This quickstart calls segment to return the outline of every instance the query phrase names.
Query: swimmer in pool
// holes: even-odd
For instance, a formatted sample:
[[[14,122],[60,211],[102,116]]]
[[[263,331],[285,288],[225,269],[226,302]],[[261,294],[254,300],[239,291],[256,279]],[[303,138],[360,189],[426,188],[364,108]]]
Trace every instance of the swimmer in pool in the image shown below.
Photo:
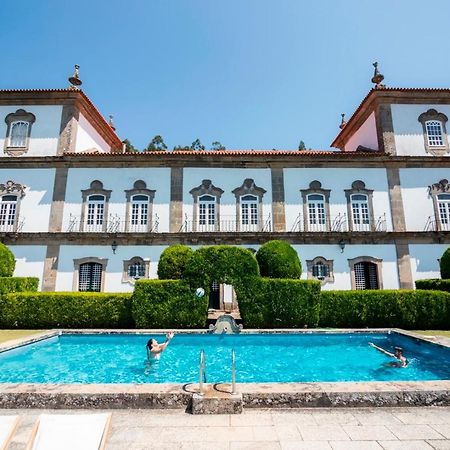
[[[390,363],[389,365],[393,367],[407,367],[408,365],[408,361],[404,355],[403,357],[403,349],[400,347],[394,347],[394,353],[389,352],[371,342],[369,342],[369,346],[370,346],[381,352],[386,355],[392,358],[395,358],[397,361]]]
[[[160,344],[154,339],[150,339],[147,343],[146,347],[147,353],[147,357],[148,361],[154,360],[160,358],[160,354],[165,350],[174,336],[174,332],[173,331],[166,334],[166,340],[164,343]]]

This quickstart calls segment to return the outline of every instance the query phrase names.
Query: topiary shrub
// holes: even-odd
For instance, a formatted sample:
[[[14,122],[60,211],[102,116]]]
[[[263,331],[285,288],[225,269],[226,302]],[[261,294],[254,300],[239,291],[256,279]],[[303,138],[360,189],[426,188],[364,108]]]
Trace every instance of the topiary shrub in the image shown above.
[[[35,292],[38,290],[39,280],[38,278],[30,277],[0,277],[0,296],[11,293],[16,292],[24,292],[26,291],[31,292]]]
[[[132,312],[137,328],[201,328],[206,325],[207,317],[208,300],[207,296],[200,298],[196,297],[192,288],[185,281],[177,280],[141,280],[135,283],[132,304]]]
[[[13,254],[6,245],[0,242],[0,277],[12,277],[15,267],[15,259]]]
[[[256,254],[256,258],[258,262],[261,274],[263,277],[276,278],[287,278],[296,279],[300,278],[302,271],[301,264],[297,253],[293,247],[286,242],[278,240],[274,240],[268,242],[261,247]]]
[[[440,259],[439,264],[440,262],[440,268],[441,278],[444,279],[450,279],[450,248],[448,248],[443,254]]]
[[[53,328],[57,327],[74,328],[130,328],[134,326],[131,314],[131,294],[124,293],[62,292],[26,292],[22,293],[13,293],[0,297],[0,324],[2,328]]]
[[[181,279],[184,271],[188,263],[194,252],[190,247],[183,245],[174,245],[165,249],[161,254],[158,265],[158,279]]]

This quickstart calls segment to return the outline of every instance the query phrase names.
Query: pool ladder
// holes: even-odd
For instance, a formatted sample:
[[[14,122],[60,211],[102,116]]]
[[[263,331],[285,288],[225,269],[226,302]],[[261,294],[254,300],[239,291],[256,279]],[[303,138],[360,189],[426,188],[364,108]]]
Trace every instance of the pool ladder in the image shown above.
[[[200,353],[199,370],[199,394],[204,396],[204,385],[207,381],[206,370],[206,362],[205,353],[202,349]],[[231,357],[231,368],[232,380],[231,393],[232,395],[236,394],[236,371],[235,356],[235,352],[232,348]]]

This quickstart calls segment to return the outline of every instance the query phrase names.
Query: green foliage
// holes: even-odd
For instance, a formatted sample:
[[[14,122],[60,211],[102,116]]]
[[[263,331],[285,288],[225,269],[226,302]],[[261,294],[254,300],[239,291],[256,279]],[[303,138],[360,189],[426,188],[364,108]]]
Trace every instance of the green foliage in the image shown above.
[[[450,324],[450,294],[441,291],[411,290],[359,290],[357,291],[325,291],[321,292],[320,317],[319,326],[326,327],[394,327],[410,329],[447,329]]]
[[[235,287],[248,279],[259,275],[259,271],[257,262],[252,252],[241,247],[222,245],[224,246],[211,246],[203,247],[195,251],[186,268],[184,276],[189,282],[193,288],[203,287],[208,294],[212,281],[217,281],[221,283],[231,284]]]
[[[300,328],[317,326],[319,319],[320,287],[320,283],[316,281],[260,278],[255,277],[238,286],[236,292],[241,316],[246,327],[257,328]]]
[[[443,254],[440,259],[439,264],[440,262],[440,268],[441,278],[444,279],[450,279],[450,248],[448,248]]]
[[[194,252],[189,246],[179,244],[181,245],[174,245],[166,248],[161,254],[158,265],[158,279],[181,279],[188,263]]]
[[[9,294],[0,298],[0,327],[5,328],[52,328],[56,327],[75,328],[130,328],[134,326],[131,314],[131,294],[119,293],[52,292],[25,292]]]
[[[296,279],[300,278],[302,271],[301,264],[297,253],[293,247],[284,241],[277,240],[273,240],[266,243],[260,248],[256,254],[256,258],[259,264],[262,277],[277,278],[289,278]]]
[[[7,246],[0,242],[0,277],[12,277],[15,267],[15,259],[13,254]]]
[[[136,282],[133,296],[132,309],[133,317],[138,328],[201,328],[205,326],[207,319],[208,299],[206,295],[201,298],[195,297],[195,291],[186,282],[179,280],[141,280]]]
[[[415,281],[416,289],[429,290],[434,290],[450,292],[450,280],[448,279],[421,279],[423,280],[419,280]]]
[[[167,146],[164,142],[162,136],[158,135],[156,135],[150,142],[146,148],[145,151],[165,151],[167,150]]]
[[[197,139],[192,143],[190,148],[194,151],[203,151],[205,150],[205,146],[203,145],[199,139]]]
[[[219,141],[214,141],[211,146],[211,150],[215,151],[219,151],[226,150],[226,147],[222,145]]]
[[[36,292],[38,289],[39,279],[32,277],[0,277],[0,296],[15,292]]]
[[[125,151],[126,153],[130,152],[134,153],[139,151],[133,146],[129,140],[130,139],[126,139],[121,143],[125,144]]]
[[[306,148],[305,144],[303,140],[301,140],[299,144],[298,149],[299,151],[303,151],[307,149]]]

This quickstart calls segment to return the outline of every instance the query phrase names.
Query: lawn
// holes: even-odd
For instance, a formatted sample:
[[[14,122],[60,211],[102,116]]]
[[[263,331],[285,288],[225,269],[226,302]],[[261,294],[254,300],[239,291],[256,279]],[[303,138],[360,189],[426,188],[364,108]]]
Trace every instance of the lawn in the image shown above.
[[[423,335],[434,336],[440,336],[449,337],[450,339],[450,331],[436,330],[415,330],[415,332]]]
[[[0,330],[0,343],[6,342],[7,341],[24,337],[35,334],[46,330]]]

